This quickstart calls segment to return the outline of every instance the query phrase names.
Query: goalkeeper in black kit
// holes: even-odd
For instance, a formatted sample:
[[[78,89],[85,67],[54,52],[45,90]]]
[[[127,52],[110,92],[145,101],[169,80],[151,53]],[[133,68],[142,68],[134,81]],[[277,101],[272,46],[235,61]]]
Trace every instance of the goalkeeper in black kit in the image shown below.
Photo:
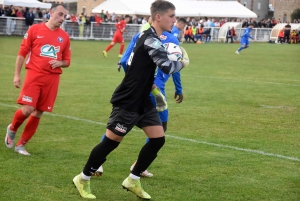
[[[140,174],[147,169],[157,156],[158,151],[161,149],[165,142],[164,130],[157,111],[151,101],[149,94],[155,88],[154,81],[154,73],[157,66],[166,74],[171,74],[179,71],[190,63],[184,48],[183,50],[183,58],[179,61],[170,61],[166,52],[159,38],[163,31],[171,31],[176,20],[175,15],[175,6],[170,2],[162,0],[157,0],[152,3],[151,8],[152,26],[147,30],[141,33],[138,39],[127,63],[127,70],[124,78],[121,83],[114,92],[110,101],[113,107],[107,125],[106,135],[101,143],[95,146],[91,152],[88,160],[82,172],[78,175],[74,177],[73,181],[81,196],[85,198],[95,199],[97,197],[91,193],[90,184],[90,178],[96,171],[106,160],[107,155],[117,147],[124,137],[135,125],[142,129],[150,140],[144,145],[139,154],[136,164],[128,177],[122,183],[123,188],[128,190],[135,194],[139,197],[145,199],[151,199],[150,195],[144,191],[140,183]],[[128,151],[131,151],[129,146]]]

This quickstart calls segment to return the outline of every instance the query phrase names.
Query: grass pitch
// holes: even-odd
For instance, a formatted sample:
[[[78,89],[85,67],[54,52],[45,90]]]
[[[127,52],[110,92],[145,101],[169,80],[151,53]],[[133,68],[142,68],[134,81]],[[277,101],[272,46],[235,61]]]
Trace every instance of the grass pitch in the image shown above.
[[[174,86],[170,78],[166,88],[170,117],[165,145],[154,162],[148,169],[154,174],[153,178],[142,179],[142,185],[155,201],[199,201],[270,200],[295,201],[300,200],[300,81],[299,55],[300,45],[280,45],[261,43],[251,43],[249,49],[242,51],[240,56],[234,53],[240,45],[234,44],[211,43],[213,44],[182,44],[189,54],[191,64],[181,72],[184,98],[182,104],[176,104],[174,100]],[[72,59],[70,69],[64,69],[57,99],[53,113],[43,115],[37,133],[25,147],[32,155],[28,157],[18,155],[4,145],[4,139],[6,128],[18,107],[15,103],[20,90],[13,87],[14,64],[21,41],[21,37],[8,37],[0,36],[0,65],[0,126],[2,133],[3,143],[0,147],[0,200],[44,200],[82,200],[72,183],[73,177],[81,171],[91,150],[99,141],[105,130],[105,126],[111,110],[110,97],[124,76],[124,72],[117,73],[118,45],[109,52],[107,59],[103,58],[102,52],[110,42],[88,41],[72,41]],[[112,201],[139,200],[134,195],[123,190],[120,183],[129,175],[129,168],[136,158],[141,147],[145,142],[145,135],[138,129],[134,129],[108,158],[104,166],[104,176],[97,178],[92,178],[91,187],[98,200]],[[16,139],[18,140],[25,125],[20,128]],[[22,73],[24,78],[25,69]]]

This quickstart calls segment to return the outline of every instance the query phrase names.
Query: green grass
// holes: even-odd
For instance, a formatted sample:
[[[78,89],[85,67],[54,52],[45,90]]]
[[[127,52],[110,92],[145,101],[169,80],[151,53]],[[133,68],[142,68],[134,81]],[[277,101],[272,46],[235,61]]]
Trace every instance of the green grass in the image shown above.
[[[251,47],[238,55],[234,53],[240,45],[214,43],[201,45],[187,44],[183,45],[189,54],[191,63],[182,73],[184,100],[180,105],[173,101],[174,89],[172,81],[168,82],[166,91],[169,102],[170,118],[165,145],[149,169],[155,176],[150,179],[142,179],[143,188],[152,196],[153,201],[221,201],[248,200],[255,201],[300,200],[300,74],[300,45],[279,45],[260,43],[251,43]],[[6,148],[4,142],[0,148],[0,200],[44,200],[82,200],[72,183],[72,178],[81,171],[91,150],[99,141],[105,130],[105,125],[111,111],[110,97],[125,73],[117,73],[118,45],[109,52],[108,59],[103,58],[102,51],[110,42],[82,41],[72,41],[72,60],[70,68],[64,70],[56,103],[52,115],[47,114],[43,116],[37,132],[30,142],[25,146],[32,155],[28,157],[21,156]],[[92,190],[99,200],[112,201],[139,200],[134,195],[123,190],[121,185],[145,140],[145,135],[137,129],[133,129],[114,152],[109,155],[104,167],[104,176],[99,178],[92,178]],[[0,125],[3,140],[6,128],[10,122],[17,107],[15,103],[19,93],[12,83],[16,56],[21,42],[21,38],[0,36],[0,65]],[[25,125],[21,126],[17,138],[18,140]],[[21,72],[24,78],[25,69]]]

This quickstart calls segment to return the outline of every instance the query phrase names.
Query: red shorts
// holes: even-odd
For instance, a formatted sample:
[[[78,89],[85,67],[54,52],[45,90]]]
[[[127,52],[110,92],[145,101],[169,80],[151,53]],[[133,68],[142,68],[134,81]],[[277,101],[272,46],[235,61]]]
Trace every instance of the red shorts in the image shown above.
[[[124,43],[124,39],[121,33],[119,32],[115,32],[114,37],[113,36],[112,42],[117,43]]]
[[[52,112],[53,107],[55,102],[58,91],[59,82],[60,78],[60,74],[46,74],[38,73],[34,71],[30,70],[27,70],[25,79],[24,84],[20,93],[17,103],[23,105],[27,105],[32,106],[37,110],[41,111]]]

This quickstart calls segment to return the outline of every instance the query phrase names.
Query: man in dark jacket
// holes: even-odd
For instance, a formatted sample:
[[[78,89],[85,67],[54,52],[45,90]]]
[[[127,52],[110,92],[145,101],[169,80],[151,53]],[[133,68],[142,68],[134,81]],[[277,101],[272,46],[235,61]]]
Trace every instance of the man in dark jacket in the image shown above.
[[[25,22],[27,26],[31,26],[33,24],[35,17],[34,13],[33,15],[33,10],[31,7],[28,12],[26,14],[25,18]]]

